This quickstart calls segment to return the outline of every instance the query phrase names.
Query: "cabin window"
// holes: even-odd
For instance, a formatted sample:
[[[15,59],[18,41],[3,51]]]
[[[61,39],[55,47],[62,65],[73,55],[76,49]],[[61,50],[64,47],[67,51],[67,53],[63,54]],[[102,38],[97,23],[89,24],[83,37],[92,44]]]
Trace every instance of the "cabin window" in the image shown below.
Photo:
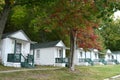
[[[97,58],[97,53],[95,53],[95,58]]]
[[[108,54],[108,58],[110,58],[110,54]]]
[[[36,53],[36,58],[40,58],[40,50],[37,50]]]
[[[114,59],[114,56],[112,54],[112,59]]]
[[[59,49],[59,57],[62,58],[63,56],[62,51],[63,50]]]
[[[82,52],[80,52],[80,57],[82,57]]]

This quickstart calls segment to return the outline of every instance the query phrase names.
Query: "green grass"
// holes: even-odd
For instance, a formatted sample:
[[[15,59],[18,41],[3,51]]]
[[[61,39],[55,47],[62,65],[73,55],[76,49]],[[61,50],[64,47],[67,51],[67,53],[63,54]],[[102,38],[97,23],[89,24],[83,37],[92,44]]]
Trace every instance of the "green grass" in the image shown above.
[[[28,68],[21,68],[17,67],[19,68],[11,67],[4,66],[0,64],[0,71],[3,71],[12,70],[25,69],[30,69]],[[47,66],[35,66],[35,68],[57,68],[59,67]]]
[[[0,74],[0,80],[104,80],[102,79],[106,78],[116,75],[120,74],[120,65],[107,65],[103,66],[76,66],[76,71],[74,72],[70,72],[67,68],[63,68],[58,70],[54,70],[38,71],[40,70],[36,71],[26,71],[24,72],[20,71],[22,72],[8,73],[4,73]],[[44,66],[37,66],[37,68],[44,68]],[[48,66],[46,67],[45,65],[45,68],[54,68],[50,66]]]
[[[8,67],[4,66],[0,64],[0,71],[14,70],[19,69],[21,68]]]

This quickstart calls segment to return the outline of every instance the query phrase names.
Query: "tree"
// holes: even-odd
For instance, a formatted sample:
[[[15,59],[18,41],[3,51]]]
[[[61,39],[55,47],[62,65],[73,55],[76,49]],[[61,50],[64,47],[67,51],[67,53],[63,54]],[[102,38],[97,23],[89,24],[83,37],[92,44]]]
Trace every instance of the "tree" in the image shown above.
[[[120,50],[120,34],[119,36],[120,32],[120,30],[119,30],[120,28],[119,24],[120,26],[120,20],[116,20],[118,21],[113,21],[105,24],[101,27],[100,32],[101,30],[101,35],[104,37],[105,41],[104,41],[106,48],[107,48],[114,51],[119,50]]]
[[[55,29],[51,31],[49,31],[45,26],[47,25],[43,25],[44,21],[49,13],[50,10],[46,10],[49,8],[51,7],[49,6],[52,6],[56,0],[54,1],[55,0],[44,1],[40,0],[39,4],[38,2],[37,5],[33,3],[34,4],[29,5],[27,4],[21,5],[17,5],[12,8],[10,14],[8,18],[4,32],[4,33],[9,32],[11,32],[22,29],[23,30],[24,30],[29,37],[33,40],[39,42],[44,42],[56,40],[60,39],[65,40],[65,37],[60,36],[58,33],[58,30],[62,35],[62,30],[60,29]],[[47,26],[49,26],[48,24]],[[54,35],[55,34],[57,35]],[[49,36],[50,35],[52,36]]]
[[[1,10],[0,19],[0,41],[1,39],[1,38],[3,31],[4,30],[7,19],[8,16],[11,8],[12,2],[9,0],[4,0],[5,4],[2,11]]]
[[[101,35],[100,34],[98,27],[96,27],[92,26],[94,27],[90,26],[89,27],[81,28],[78,33],[77,38],[78,36],[77,44],[79,48],[83,48],[84,52],[85,50],[85,55],[87,51],[91,51],[90,52],[94,50],[95,49],[100,50],[98,51],[103,52],[105,48],[104,45],[103,41],[104,43],[104,41]],[[101,53],[98,54],[101,56]]]
[[[77,34],[80,30],[82,28],[86,28],[86,29],[90,27],[92,28],[97,25],[99,25],[98,22],[99,24],[101,20],[108,20],[107,18],[117,9],[116,4],[119,5],[118,3],[117,3],[113,0],[108,1],[106,0],[64,0],[66,1],[60,0],[53,0],[53,2],[48,5],[49,6],[41,5],[48,8],[46,9],[38,9],[36,10],[41,10],[45,11],[41,14],[41,13],[35,17],[34,18],[31,22],[31,26],[34,26],[36,31],[39,32],[41,29],[47,32],[49,32],[55,30],[57,28],[61,29],[63,32],[63,34],[65,34],[69,35],[70,39],[70,70],[74,71],[74,55],[76,47],[76,42],[78,38],[77,39]],[[29,6],[33,2],[37,0],[25,0],[27,1],[18,0],[23,2],[20,3],[30,3]],[[47,4],[48,3],[52,1],[52,0],[49,0],[49,2],[47,0]],[[39,0],[45,2],[46,0]],[[37,2],[36,4],[38,4]],[[115,2],[112,2],[113,1]]]
[[[53,7],[53,11],[51,17],[50,15],[50,19],[47,20],[48,24],[52,25],[53,27],[57,27],[62,28],[68,32],[70,37],[70,62],[69,64],[70,70],[74,71],[74,55],[76,47],[77,33],[78,31],[79,33],[79,29],[85,27],[89,28],[89,26],[94,27],[96,23],[101,22],[98,20],[102,20],[100,19],[101,17],[103,21],[104,20],[107,20],[107,17],[111,15],[112,12],[114,12],[113,9],[115,8],[115,4],[113,7],[112,3],[114,2],[103,0],[99,0],[95,1],[91,0],[87,1],[89,0],[67,0],[65,1],[58,1],[58,3]]]
[[[79,30],[78,37],[78,45],[79,47],[85,49],[83,50],[88,50],[94,48],[92,49],[96,49],[100,50],[104,47],[101,46],[101,43],[98,39],[99,37],[95,32],[93,27],[85,27],[87,28],[82,28]]]
[[[50,1],[53,1],[51,0],[47,1],[47,0],[42,1],[44,0],[0,0],[1,4],[0,2],[1,5],[0,6],[1,13],[0,11],[0,39],[1,41],[2,34],[4,30],[6,22],[7,22],[7,19],[12,8],[18,5],[23,5],[21,6],[26,5],[30,7],[31,7],[35,5],[39,5],[39,3],[44,3],[42,4],[47,3]]]

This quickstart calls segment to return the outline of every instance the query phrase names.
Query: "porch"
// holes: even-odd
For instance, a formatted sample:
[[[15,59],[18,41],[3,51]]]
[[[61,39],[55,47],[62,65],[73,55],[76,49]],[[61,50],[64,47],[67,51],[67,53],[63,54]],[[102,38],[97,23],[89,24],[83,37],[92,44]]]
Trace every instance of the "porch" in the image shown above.
[[[107,64],[119,64],[118,60],[116,59],[110,59],[106,60]]]
[[[19,54],[9,53],[7,59],[8,65],[11,65],[9,66],[14,65],[12,66],[16,65],[16,66],[29,68],[34,67],[34,56],[29,54],[25,57],[25,55],[24,57],[21,53]]]
[[[55,58],[55,63],[68,63],[68,58]]]
[[[68,67],[69,63],[68,62],[68,58],[55,58],[55,65],[57,66]]]
[[[107,63],[104,58],[98,58],[100,59],[95,59],[93,60],[94,64],[104,65],[108,64]]]
[[[79,58],[79,63],[87,63],[89,65],[94,65],[93,61],[89,58]]]

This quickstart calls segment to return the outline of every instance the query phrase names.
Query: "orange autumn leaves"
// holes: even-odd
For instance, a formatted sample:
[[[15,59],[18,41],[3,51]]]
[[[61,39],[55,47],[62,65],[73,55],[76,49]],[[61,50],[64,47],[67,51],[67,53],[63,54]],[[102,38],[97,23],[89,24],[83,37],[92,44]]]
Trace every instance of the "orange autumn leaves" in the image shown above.
[[[97,8],[95,7],[94,2],[93,0],[71,0],[71,2],[67,1],[69,0],[63,1],[60,0],[58,3],[58,5],[55,5],[54,10],[53,9],[52,15],[50,15],[51,20],[49,21],[54,22],[53,25],[56,28],[62,28],[64,34],[68,34],[68,31],[69,33],[71,29],[72,30],[74,35],[76,31],[77,33],[77,44],[79,47],[86,48],[94,48],[99,49],[103,48],[99,45],[101,45],[101,42],[97,40],[99,36],[94,32],[94,28],[97,27],[98,27],[98,21],[96,19],[97,12]]]
[[[79,48],[80,47],[84,49],[94,48],[100,50],[102,49],[101,43],[98,39],[99,37],[96,33],[95,35],[94,27],[88,26],[90,27],[80,28],[77,34],[77,40],[78,38],[77,43]]]

